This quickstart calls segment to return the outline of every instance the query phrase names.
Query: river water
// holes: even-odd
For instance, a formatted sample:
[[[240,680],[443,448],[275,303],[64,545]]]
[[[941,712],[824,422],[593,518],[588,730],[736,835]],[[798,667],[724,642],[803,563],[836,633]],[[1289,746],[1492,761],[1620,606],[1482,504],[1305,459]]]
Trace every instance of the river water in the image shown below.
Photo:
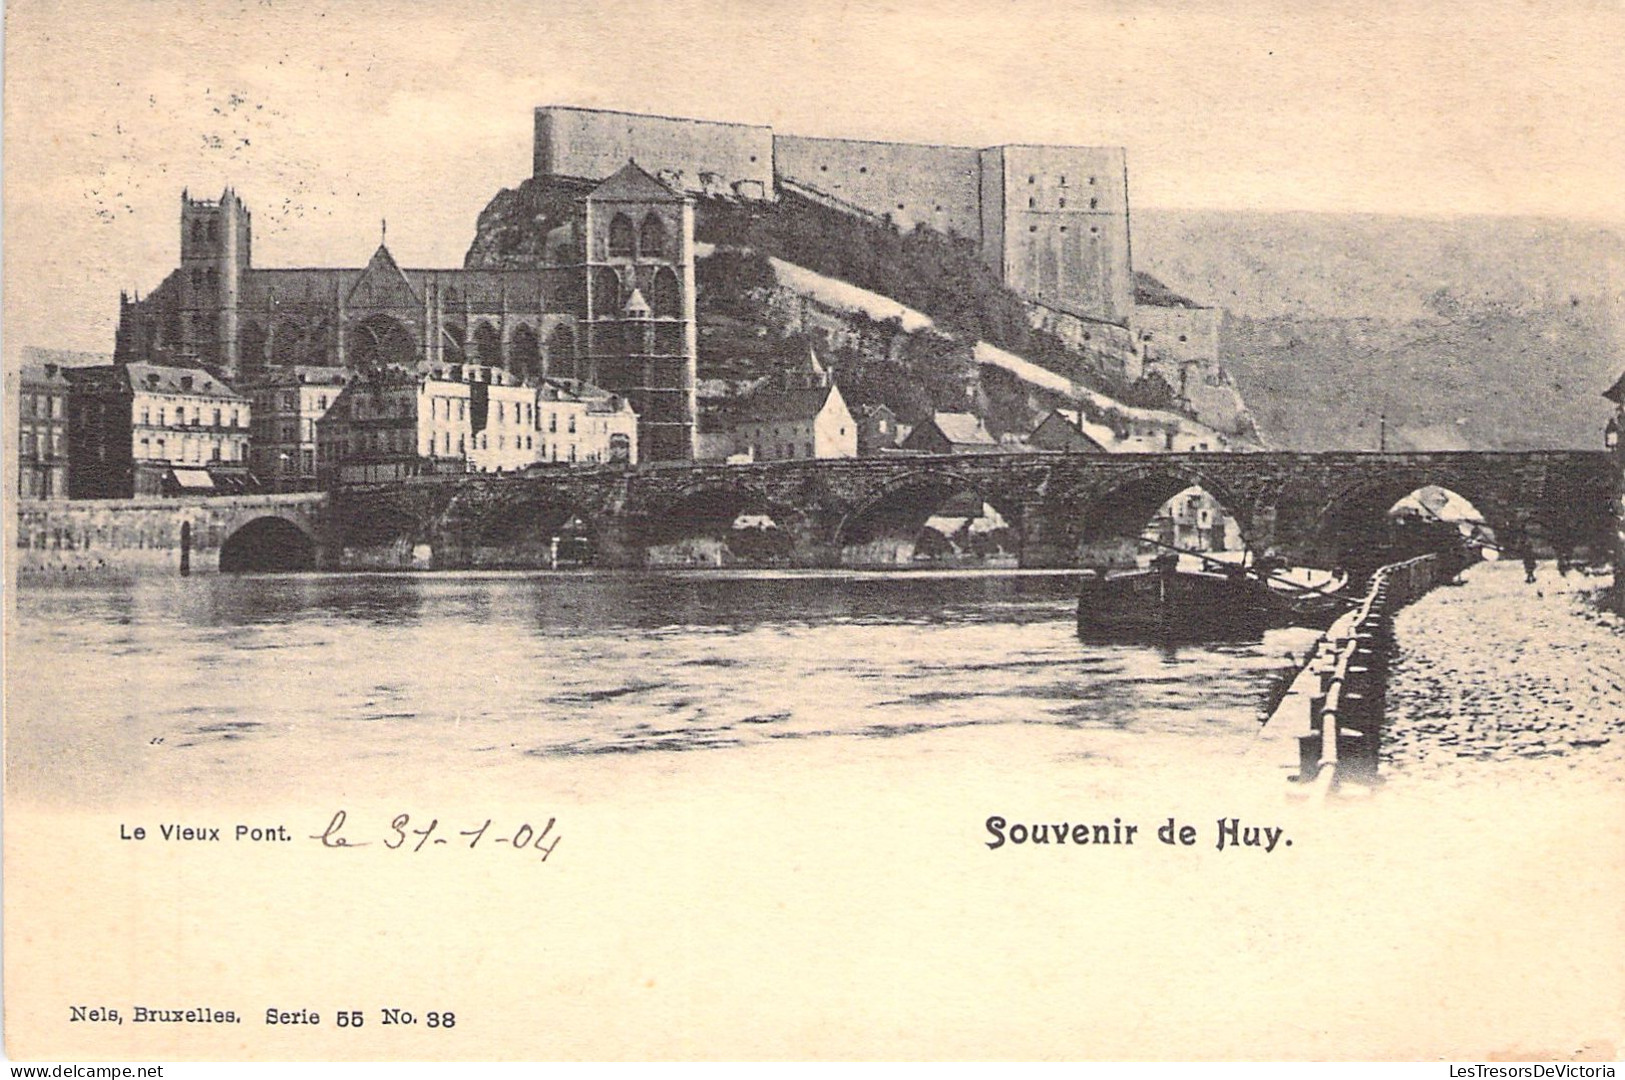
[[[13,794],[83,807],[143,800],[251,799],[336,791],[381,791],[456,774],[507,791],[573,774],[599,781],[630,755],[670,772],[701,755],[734,755],[744,766],[791,767],[813,745],[889,753],[986,754],[989,747],[1040,745],[1039,757],[1086,763],[1086,768],[1156,767],[1159,760],[1245,754],[1273,694],[1315,637],[1309,630],[1272,631],[1261,643],[1171,647],[1083,644],[1074,633],[1075,584],[1067,575],[954,573],[574,573],[215,576],[21,588],[8,655],[7,779]]]

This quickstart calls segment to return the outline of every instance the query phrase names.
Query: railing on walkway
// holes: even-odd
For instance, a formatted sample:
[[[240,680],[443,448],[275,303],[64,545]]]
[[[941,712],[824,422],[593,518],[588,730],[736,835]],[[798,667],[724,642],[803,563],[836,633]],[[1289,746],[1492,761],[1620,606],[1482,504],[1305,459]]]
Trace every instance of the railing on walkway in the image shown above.
[[[1309,705],[1310,732],[1299,738],[1299,782],[1312,782],[1330,770],[1333,781],[1373,779],[1377,772],[1385,709],[1388,669],[1394,652],[1393,619],[1398,611],[1438,585],[1455,577],[1471,562],[1471,556],[1455,553],[1434,553],[1377,569],[1360,604],[1337,620],[1319,642],[1306,667],[1319,678],[1318,692],[1311,686]]]

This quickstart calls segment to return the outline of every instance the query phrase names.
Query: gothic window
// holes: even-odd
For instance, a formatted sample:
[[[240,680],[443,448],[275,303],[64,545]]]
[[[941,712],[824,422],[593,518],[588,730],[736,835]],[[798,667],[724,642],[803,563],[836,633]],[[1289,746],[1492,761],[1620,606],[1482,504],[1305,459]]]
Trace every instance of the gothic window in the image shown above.
[[[206,228],[207,230],[207,239],[210,241],[215,241],[218,239],[216,222],[212,219],[207,222]]]
[[[575,337],[569,326],[561,323],[553,332],[548,340],[545,373],[570,377],[575,376]]]
[[[662,267],[656,274],[652,289],[651,304],[652,314],[657,318],[680,318],[682,313],[681,290],[675,272],[668,267]]]
[[[445,323],[442,329],[442,347],[444,360],[449,363],[460,364],[464,362],[464,350],[465,332],[461,324],[455,322]]]
[[[541,374],[539,342],[535,332],[527,326],[521,325],[515,329],[509,343],[510,367],[523,378]]]
[[[609,239],[609,256],[614,257],[632,257],[634,253],[634,230],[631,221],[623,214],[617,213],[611,221]]]
[[[475,357],[478,363],[489,365],[501,365],[501,347],[499,334],[491,323],[482,321],[476,325],[474,332],[474,341]]]
[[[191,237],[194,242],[201,242],[203,239],[203,224],[201,220],[194,220],[192,224],[192,235]]]
[[[613,317],[619,313],[621,305],[619,276],[614,269],[607,267],[599,267],[593,271],[592,286],[593,315],[598,318]]]
[[[658,216],[651,212],[644,220],[640,229],[639,242],[640,254],[642,258],[662,258],[665,253],[665,229]]]

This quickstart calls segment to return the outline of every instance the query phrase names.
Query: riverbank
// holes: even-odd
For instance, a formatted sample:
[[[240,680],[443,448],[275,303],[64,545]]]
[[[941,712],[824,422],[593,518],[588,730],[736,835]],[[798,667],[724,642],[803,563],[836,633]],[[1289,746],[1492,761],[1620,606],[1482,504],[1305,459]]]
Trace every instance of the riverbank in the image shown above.
[[[1561,577],[1550,562],[1540,563],[1535,584],[1526,584],[1522,567],[1509,561],[1475,565],[1464,574],[1462,585],[1437,589],[1397,615],[1395,629],[1398,650],[1390,672],[1383,753],[1384,771],[1391,779],[1440,778],[1446,769],[1466,779],[1573,775],[1577,770],[1597,780],[1625,775],[1625,620],[1601,608],[1609,579],[1573,571]]]

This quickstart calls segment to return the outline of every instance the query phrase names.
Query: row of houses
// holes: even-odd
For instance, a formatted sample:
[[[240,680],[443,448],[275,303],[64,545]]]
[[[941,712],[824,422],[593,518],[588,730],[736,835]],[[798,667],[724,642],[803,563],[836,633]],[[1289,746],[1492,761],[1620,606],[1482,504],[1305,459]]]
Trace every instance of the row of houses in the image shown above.
[[[1053,409],[1030,433],[1007,433],[995,439],[978,416],[967,412],[937,412],[916,424],[906,423],[884,404],[868,404],[851,410],[832,375],[810,348],[800,362],[777,376],[740,386],[717,385],[711,407],[702,412],[695,453],[699,460],[744,462],[863,457],[895,453],[958,454],[1045,451],[1092,453],[1220,451],[1231,447],[1222,433],[1171,416],[1163,417],[1145,410],[1093,417],[1082,409]]]
[[[24,364],[16,387],[19,497],[27,499],[114,498],[190,493],[306,490],[334,484],[402,479],[423,474],[515,471],[542,465],[637,463],[638,418],[627,398],[570,379],[518,379],[502,369],[476,365],[421,366],[419,370],[389,369],[363,377],[347,368],[293,365],[237,387],[203,367],[132,363],[71,367],[45,362]]]

